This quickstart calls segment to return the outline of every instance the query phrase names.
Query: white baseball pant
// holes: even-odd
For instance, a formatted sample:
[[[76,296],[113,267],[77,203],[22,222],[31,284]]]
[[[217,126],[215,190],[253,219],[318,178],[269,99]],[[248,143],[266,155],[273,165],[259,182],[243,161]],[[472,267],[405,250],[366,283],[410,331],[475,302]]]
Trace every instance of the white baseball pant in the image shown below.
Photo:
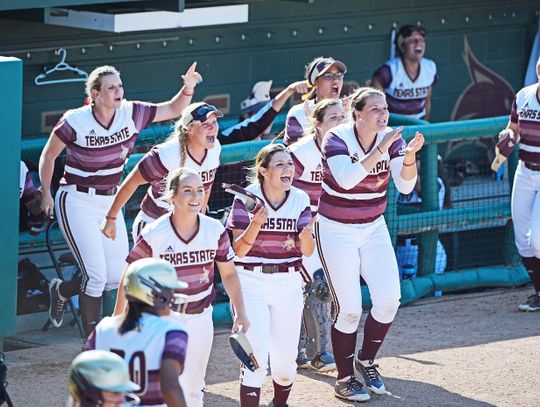
[[[182,314],[172,311],[168,318],[182,325],[188,334],[188,341],[187,345],[184,369],[179,378],[179,381],[183,391],[187,407],[202,407],[204,394],[206,372],[213,340],[214,328],[212,318],[212,313],[213,307],[211,306],[199,314]]]
[[[321,216],[315,227],[315,232],[318,250],[335,303],[337,313],[334,318],[334,327],[342,333],[352,333],[357,331],[362,312],[362,303],[360,281],[360,275],[365,280],[369,289],[373,306],[370,312],[376,321],[386,324],[392,322],[400,304],[400,283],[397,262],[387,227],[383,215],[371,223],[363,224],[342,224]]]
[[[115,196],[103,196],[94,194],[92,189],[87,193],[77,191],[74,185],[60,186],[55,198],[55,209],[59,225],[64,237],[81,268],[83,274],[82,291],[89,296],[98,297],[106,290],[117,289],[123,272],[127,264],[125,260],[129,251],[127,232],[122,212],[119,213],[116,221],[117,231],[115,241],[106,237],[100,232],[100,224],[104,220]]]
[[[246,335],[252,346],[256,358],[260,366],[254,373],[243,366],[240,375],[240,381],[244,386],[261,388],[266,376],[268,359],[270,360],[271,376],[276,383],[282,386],[288,386],[294,382],[297,368],[296,361],[303,305],[302,278],[300,272],[265,274],[255,271],[244,271],[243,267],[237,267],[243,294],[247,315],[251,325]]]
[[[515,236],[515,241],[519,254],[524,257],[533,257],[540,258],[540,171],[534,171],[527,168],[520,160],[515,175],[511,202],[513,225]]]

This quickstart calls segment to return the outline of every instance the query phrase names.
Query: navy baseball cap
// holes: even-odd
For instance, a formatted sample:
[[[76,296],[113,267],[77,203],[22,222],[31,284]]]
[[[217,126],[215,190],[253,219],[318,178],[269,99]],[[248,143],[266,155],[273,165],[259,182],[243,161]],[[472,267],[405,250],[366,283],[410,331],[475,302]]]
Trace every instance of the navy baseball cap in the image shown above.
[[[181,121],[183,127],[186,128],[194,122],[198,122],[202,123],[206,121],[213,113],[217,118],[221,118],[225,115],[214,106],[208,104],[204,102],[199,102],[187,106],[183,111],[180,121]]]

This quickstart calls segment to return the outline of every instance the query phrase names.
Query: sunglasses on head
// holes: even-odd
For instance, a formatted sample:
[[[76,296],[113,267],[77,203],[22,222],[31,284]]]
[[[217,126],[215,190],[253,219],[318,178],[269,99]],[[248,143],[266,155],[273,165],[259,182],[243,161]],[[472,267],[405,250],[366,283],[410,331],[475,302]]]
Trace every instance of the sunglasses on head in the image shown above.
[[[203,122],[208,118],[206,117],[209,112],[216,111],[217,109],[215,106],[211,105],[204,105],[200,107],[196,110],[196,111],[192,113],[193,119],[195,121],[199,121]]]
[[[342,80],[344,77],[344,73],[342,72],[337,72],[335,73],[324,73],[324,74],[319,77],[321,77],[325,80],[330,81],[335,79],[340,80]]]

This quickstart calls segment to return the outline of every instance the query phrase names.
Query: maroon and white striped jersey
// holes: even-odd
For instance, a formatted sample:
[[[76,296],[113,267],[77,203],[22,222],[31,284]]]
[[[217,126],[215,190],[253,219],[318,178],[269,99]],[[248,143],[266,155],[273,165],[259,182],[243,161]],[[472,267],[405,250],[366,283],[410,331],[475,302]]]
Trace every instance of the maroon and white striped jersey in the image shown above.
[[[265,203],[268,213],[267,221],[261,228],[254,244],[249,252],[242,258],[235,256],[234,263],[241,266],[259,266],[265,264],[280,264],[294,266],[301,265],[302,256],[298,235],[310,222],[312,218],[310,207],[309,198],[306,193],[294,187],[287,191],[285,200],[277,207],[272,206],[266,197],[264,192],[259,184],[251,184],[246,189],[261,198]],[[244,201],[236,196],[228,219],[227,228],[245,230],[249,225],[253,216],[246,209]]]
[[[318,202],[321,194],[323,173],[322,166],[322,152],[315,135],[302,137],[299,141],[287,147],[290,153],[295,166],[295,172],[293,185],[307,193],[310,199],[311,210],[313,217],[317,212]]]
[[[289,111],[286,118],[285,128],[284,143],[287,146],[292,144],[302,137],[305,129],[309,126],[308,114],[309,114],[314,110],[315,100],[309,100],[306,107],[306,101],[293,106]]]
[[[154,119],[157,107],[153,104],[123,100],[121,105],[116,111],[114,117],[108,128],[103,127],[94,116],[90,105],[67,111],[54,128],[53,132],[66,144],[67,155],[62,184],[75,184],[98,189],[109,189],[117,186],[120,180],[124,166],[134,146],[138,133],[149,125]]]
[[[438,80],[437,70],[435,62],[424,57],[420,62],[419,72],[417,78],[410,78],[403,64],[401,57],[397,57],[387,61],[375,71],[374,76],[383,87],[386,94],[388,106],[390,112],[409,116],[417,118],[421,118],[425,116],[425,102],[431,88]]]
[[[198,213],[198,230],[190,240],[184,240],[174,227],[170,214],[166,214],[144,228],[137,242],[125,260],[130,263],[142,258],[159,258],[169,261],[175,268],[179,279],[187,283],[189,288],[177,291],[188,296],[186,301],[189,302],[186,312],[191,313],[201,312],[212,303],[215,294],[213,282],[214,278],[214,261],[225,262],[232,260],[234,255],[227,232],[219,221]]]
[[[151,184],[141,204],[141,210],[151,218],[156,219],[171,210],[170,204],[161,198],[166,183],[166,179],[169,173],[180,167],[181,150],[179,140],[171,140],[153,147],[142,159],[139,163],[139,170],[144,179]],[[208,194],[212,187],[220,162],[221,146],[216,138],[214,147],[210,150],[206,150],[205,156],[201,162],[197,161],[190,153],[187,147],[186,159],[182,166],[198,172],[202,179],[205,190]]]
[[[322,149],[323,153],[323,177],[322,190],[318,210],[319,215],[338,222],[351,224],[366,223],[374,221],[384,213],[387,202],[386,194],[391,172],[398,191],[406,194],[410,193],[417,178],[405,181],[400,177],[403,164],[403,158],[406,145],[402,138],[396,140],[368,174],[360,162],[370,151],[378,146],[386,133],[392,129],[388,128],[378,133],[368,151],[364,151],[357,138],[355,124],[350,122],[338,126],[328,132],[323,141]],[[360,175],[357,182],[351,171],[352,168]],[[350,184],[352,179],[353,184],[345,185],[348,181]],[[342,157],[336,161],[335,157]]]
[[[160,369],[163,359],[173,359],[184,365],[187,345],[188,335],[181,325],[168,318],[164,318],[148,313],[142,313],[138,328],[122,334],[118,331],[124,316],[107,317],[103,318],[89,337],[83,350],[105,350],[118,354],[128,363],[131,379],[140,386],[141,390],[135,393],[140,397],[142,406],[164,405],[160,383]]]
[[[533,84],[522,89],[517,93],[512,105],[510,119],[512,123],[518,124],[520,137],[519,150],[519,157],[523,162],[540,165],[540,102],[537,96],[538,84]]]

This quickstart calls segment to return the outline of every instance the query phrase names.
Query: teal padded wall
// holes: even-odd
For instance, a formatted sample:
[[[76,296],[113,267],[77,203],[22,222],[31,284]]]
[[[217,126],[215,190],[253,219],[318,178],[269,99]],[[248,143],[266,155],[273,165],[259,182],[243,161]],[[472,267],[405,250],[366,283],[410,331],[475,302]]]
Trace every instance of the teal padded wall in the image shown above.
[[[16,313],[16,298],[19,228],[19,187],[22,96],[22,60],[10,57],[0,57],[0,81],[3,95],[0,99],[0,137],[4,151],[0,164],[0,173],[3,179],[2,218],[0,226],[0,337],[10,334],[15,332]]]

